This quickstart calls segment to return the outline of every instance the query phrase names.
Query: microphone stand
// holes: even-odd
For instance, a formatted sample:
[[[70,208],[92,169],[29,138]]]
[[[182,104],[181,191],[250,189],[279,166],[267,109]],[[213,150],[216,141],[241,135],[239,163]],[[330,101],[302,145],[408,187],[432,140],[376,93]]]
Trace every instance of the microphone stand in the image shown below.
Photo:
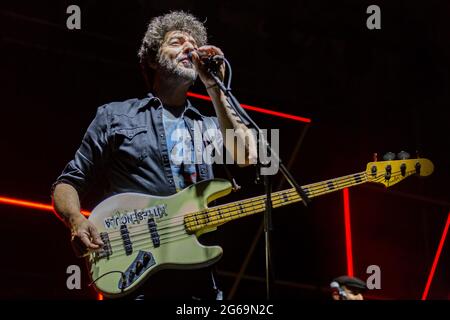
[[[254,128],[259,134],[259,138],[262,139],[262,144],[267,150],[266,154],[270,154],[271,156],[275,157],[279,165],[280,170],[287,180],[296,190],[305,206],[311,201],[282,162],[277,153],[274,151],[259,127],[250,117],[242,107],[231,91],[230,84],[226,87],[218,75],[221,64],[223,60],[229,68],[231,78],[231,67],[228,61],[222,56],[215,56],[207,59],[205,65],[210,76],[213,78],[220,89],[225,95],[229,104],[246,126]],[[264,223],[265,241],[266,284],[266,297],[269,301],[271,297],[271,285],[273,281],[272,272],[272,266],[270,252],[270,231],[272,231],[272,202],[271,198],[272,188],[272,178],[268,175],[264,175],[264,183],[266,196],[265,205]],[[258,156],[257,171],[257,182],[259,179],[259,170],[269,163],[262,163]],[[230,77],[229,82],[232,82]]]

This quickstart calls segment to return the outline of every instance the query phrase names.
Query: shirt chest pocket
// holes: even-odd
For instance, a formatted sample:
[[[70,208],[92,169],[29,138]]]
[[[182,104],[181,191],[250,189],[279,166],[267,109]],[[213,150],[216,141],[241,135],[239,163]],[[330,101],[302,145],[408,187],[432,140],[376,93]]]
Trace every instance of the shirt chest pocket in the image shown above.
[[[142,162],[148,155],[149,145],[149,140],[147,134],[147,127],[132,127],[130,128],[116,128],[114,138],[115,152],[119,159],[123,160],[132,161]]]

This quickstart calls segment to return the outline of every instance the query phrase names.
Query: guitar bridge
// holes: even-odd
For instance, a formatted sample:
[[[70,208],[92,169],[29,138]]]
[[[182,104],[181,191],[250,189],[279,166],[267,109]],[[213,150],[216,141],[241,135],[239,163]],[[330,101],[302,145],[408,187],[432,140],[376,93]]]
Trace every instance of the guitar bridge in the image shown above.
[[[104,245],[103,244],[102,250],[99,251],[95,253],[95,260],[97,261],[103,258],[110,258],[108,257],[112,255],[112,249],[108,233],[106,232],[102,232],[101,234],[100,232],[100,237]]]

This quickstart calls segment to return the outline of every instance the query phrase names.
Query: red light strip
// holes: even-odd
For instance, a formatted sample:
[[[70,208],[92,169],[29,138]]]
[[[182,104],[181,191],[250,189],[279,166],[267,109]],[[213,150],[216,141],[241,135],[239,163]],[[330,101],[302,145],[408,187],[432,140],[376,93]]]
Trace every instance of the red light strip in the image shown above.
[[[12,198],[4,197],[0,197],[0,203],[18,206],[48,211],[54,211],[52,205],[45,204],[34,202],[21,200]],[[82,210],[81,213],[86,216],[87,216],[91,215],[89,211]]]
[[[34,202],[21,200],[12,198],[4,197],[0,197],[0,203],[11,205],[19,206],[29,208],[47,211],[54,211],[52,205],[45,204]],[[86,216],[87,216],[91,215],[89,211],[82,210],[81,213]],[[97,300],[104,300],[104,299],[103,295],[99,293],[97,296]]]
[[[347,272],[348,276],[354,276],[353,265],[352,241],[351,233],[350,212],[350,206],[349,191],[347,187],[343,189],[344,211],[345,234],[346,242],[347,267]]]
[[[284,113],[266,109],[243,104],[241,104],[242,107],[249,110],[262,113],[280,117],[289,119],[302,122],[305,123],[311,123],[312,119],[297,116]],[[188,92],[187,94],[188,96],[208,101],[211,101],[211,98],[209,96],[197,94],[196,93]]]
[[[449,211],[445,227],[440,240],[432,266],[430,271],[424,291],[421,300],[426,300],[428,295],[429,290],[431,285],[438,262],[443,248],[448,231],[450,223],[450,213]]]

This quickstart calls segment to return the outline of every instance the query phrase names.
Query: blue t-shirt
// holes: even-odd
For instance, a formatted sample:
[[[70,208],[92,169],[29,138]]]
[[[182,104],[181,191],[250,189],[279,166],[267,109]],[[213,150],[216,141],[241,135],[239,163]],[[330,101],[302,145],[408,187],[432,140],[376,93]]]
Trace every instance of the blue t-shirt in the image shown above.
[[[169,155],[171,170],[173,175],[176,191],[178,192],[197,181],[197,175],[195,163],[195,158],[193,141],[184,121],[184,111],[178,118],[165,109],[163,111],[163,123],[166,135],[167,145]]]

